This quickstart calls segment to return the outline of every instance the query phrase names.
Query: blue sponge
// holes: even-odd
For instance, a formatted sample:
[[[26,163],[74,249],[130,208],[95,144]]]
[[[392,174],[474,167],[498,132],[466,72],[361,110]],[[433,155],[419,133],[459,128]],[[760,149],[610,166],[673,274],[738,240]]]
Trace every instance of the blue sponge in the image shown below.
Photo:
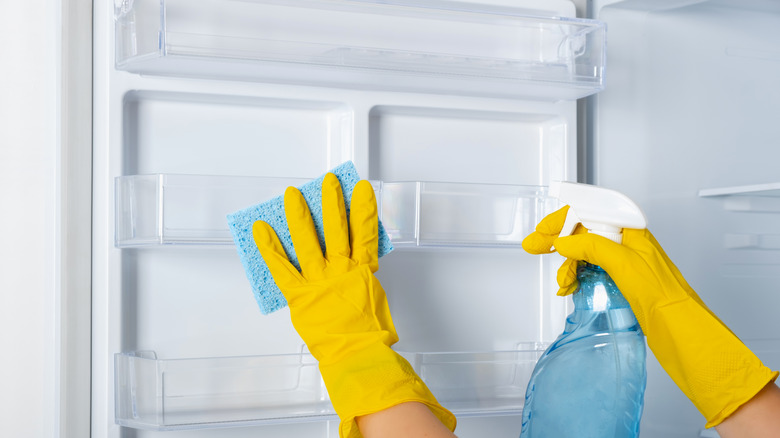
[[[253,289],[254,295],[263,314],[269,314],[286,306],[287,302],[275,282],[254,241],[252,230],[254,222],[262,220],[268,223],[276,232],[291,262],[300,270],[300,266],[295,254],[284,211],[283,194],[270,200],[230,214],[227,217],[231,232],[247,276]],[[310,209],[320,241],[320,245],[324,248],[324,239],[321,198],[321,187],[325,174],[316,179],[308,182],[299,188]],[[352,162],[348,161],[329,171],[337,176],[341,184],[348,213],[353,188],[360,179]],[[393,247],[387,234],[380,220],[379,229],[378,253],[380,257],[392,251]]]

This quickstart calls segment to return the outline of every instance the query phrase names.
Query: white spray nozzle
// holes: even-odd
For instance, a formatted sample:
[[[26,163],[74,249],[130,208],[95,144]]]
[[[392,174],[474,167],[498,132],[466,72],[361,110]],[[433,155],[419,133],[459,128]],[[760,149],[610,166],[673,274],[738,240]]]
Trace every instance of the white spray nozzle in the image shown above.
[[[565,223],[559,236],[567,236],[573,233],[578,223],[580,223],[591,232],[608,238],[618,243],[622,242],[622,228],[643,229],[647,227],[647,221],[643,212],[638,205],[625,195],[617,191],[592,185],[567,182],[553,182],[550,186],[550,196],[557,198],[570,206]]]

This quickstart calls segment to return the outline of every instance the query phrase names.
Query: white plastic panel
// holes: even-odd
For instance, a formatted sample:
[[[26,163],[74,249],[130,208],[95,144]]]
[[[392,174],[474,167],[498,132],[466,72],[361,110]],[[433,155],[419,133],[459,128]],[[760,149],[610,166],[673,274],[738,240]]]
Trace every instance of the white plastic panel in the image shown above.
[[[354,142],[353,126],[354,112],[347,104],[337,101],[257,97],[217,94],[185,93],[162,91],[130,91],[124,95],[124,174],[169,173],[239,175],[259,175],[274,177],[312,177],[351,158]]]
[[[117,3],[116,12],[117,68],[136,73],[268,81],[362,88],[572,100],[599,91],[603,86],[605,47],[605,29],[601,23],[591,20],[538,17],[520,9],[444,1],[384,2],[338,0],[260,0],[248,1],[202,0],[196,2],[181,0],[137,0]]]
[[[412,180],[504,184],[543,185],[554,179],[563,179],[568,158],[566,146],[570,140],[572,122],[558,114],[466,110],[424,107],[376,106],[369,112],[370,168],[372,178],[387,181],[407,181]]]
[[[344,96],[348,104],[318,105],[323,96],[304,104],[290,99],[223,96],[147,91],[125,95],[124,134],[121,138],[123,171],[156,172],[167,169],[195,169],[203,175],[183,175],[172,173],[128,174],[114,178],[114,208],[111,244],[127,249],[113,255],[119,264],[116,302],[121,303],[121,317],[115,320],[120,337],[116,351],[156,350],[167,357],[218,358],[222,356],[289,353],[301,342],[289,323],[288,310],[264,317],[258,313],[226,226],[225,213],[283,193],[284,187],[308,180],[328,169],[328,159],[354,153],[338,139],[364,137],[366,156],[372,156],[377,140],[388,155],[373,172],[367,160],[357,161],[363,175],[421,172],[415,160],[402,160],[404,142],[392,140],[410,126],[406,123],[382,126],[382,136],[371,136],[370,106],[362,105],[364,97]],[[403,349],[417,351],[501,351],[513,348],[519,333],[528,338],[549,341],[559,331],[568,302],[551,294],[555,267],[554,259],[528,255],[518,248],[521,240],[550,208],[541,185],[487,184],[473,181],[545,182],[554,169],[508,165],[495,172],[485,165],[468,173],[469,160],[462,158],[447,171],[464,182],[376,183],[385,221],[405,224],[398,236],[417,235],[413,240],[397,239],[399,250],[382,260],[379,276],[388,294]],[[506,135],[493,137],[495,154],[560,163],[556,176],[570,171],[571,114],[567,106],[547,106],[539,117],[530,117],[523,104],[498,111],[487,110],[497,102],[474,102],[477,109],[458,112],[436,110],[441,126],[428,130],[427,138],[449,140],[449,152],[476,159],[483,156],[474,138],[451,138],[446,126],[459,131],[486,132],[497,123]],[[121,425],[139,429],[138,437],[154,436],[162,430],[185,428],[204,429],[241,424],[263,425],[261,430],[308,430],[309,416],[290,416],[277,426],[275,420],[246,420],[238,409],[227,415],[216,406],[196,406],[201,412],[175,412],[129,421],[116,417]],[[261,159],[267,145],[252,149],[247,138],[266,133],[285,140],[301,135],[298,121],[308,123],[315,132],[302,153],[269,161]],[[472,400],[462,392],[452,394],[462,416],[519,415],[519,407],[501,408],[502,397],[485,396],[481,389]],[[225,132],[230,141],[217,146],[205,135],[193,135],[190,131],[208,123],[217,131]],[[217,175],[226,169],[251,175],[300,174],[307,178]],[[412,187],[411,197],[392,198],[393,187]],[[193,400],[175,400],[166,407],[192,407]],[[200,122],[190,126],[182,125],[182,113]],[[438,251],[401,251],[404,246],[434,249]],[[251,159],[235,159],[231,151],[244,151]],[[401,114],[416,119],[420,111],[405,111]],[[162,418],[188,426],[161,424]],[[157,376],[139,385],[157,385]],[[161,246],[180,247],[195,247],[155,251]],[[455,252],[439,253],[441,246],[454,248]],[[379,117],[393,117],[394,111],[379,113]],[[191,154],[190,162],[182,163],[184,153]],[[393,208],[411,203],[411,210]],[[472,209],[466,217],[461,210],[466,206]],[[260,124],[267,115],[274,123]],[[333,128],[345,134],[332,137]],[[295,142],[287,140],[276,142],[285,146]],[[203,244],[216,248],[203,252]],[[447,176],[433,171],[433,177]],[[408,217],[424,219],[408,222]],[[329,122],[346,119],[349,123]]]

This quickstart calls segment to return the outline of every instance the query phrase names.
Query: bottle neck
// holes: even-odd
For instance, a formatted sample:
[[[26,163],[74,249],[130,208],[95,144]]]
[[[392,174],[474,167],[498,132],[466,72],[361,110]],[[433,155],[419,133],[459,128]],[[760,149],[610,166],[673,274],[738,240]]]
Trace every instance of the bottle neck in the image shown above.
[[[577,310],[604,311],[614,309],[629,308],[630,306],[620,291],[606,271],[599,266],[587,263],[581,263],[578,268],[577,277],[579,282],[579,286],[573,297],[575,308]]]

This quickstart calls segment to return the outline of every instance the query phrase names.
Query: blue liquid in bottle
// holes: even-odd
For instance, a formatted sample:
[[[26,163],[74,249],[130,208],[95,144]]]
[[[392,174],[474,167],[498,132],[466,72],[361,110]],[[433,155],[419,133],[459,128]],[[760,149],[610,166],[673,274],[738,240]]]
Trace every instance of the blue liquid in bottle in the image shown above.
[[[567,317],[564,331],[544,353],[536,365],[528,385],[523,412],[521,438],[638,438],[646,381],[646,347],[643,333],[628,303],[607,273],[596,265],[584,264],[578,270],[579,289],[573,295],[575,311]]]

